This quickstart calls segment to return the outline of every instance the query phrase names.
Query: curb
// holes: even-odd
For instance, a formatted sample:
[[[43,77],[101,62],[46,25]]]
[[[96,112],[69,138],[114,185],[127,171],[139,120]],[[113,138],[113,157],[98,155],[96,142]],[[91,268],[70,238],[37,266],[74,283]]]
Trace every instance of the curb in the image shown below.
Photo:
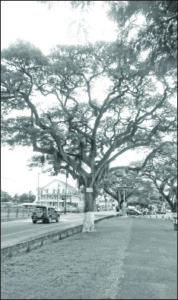
[[[80,225],[59,231],[54,231],[56,232],[42,234],[37,237],[11,246],[7,246],[1,249],[1,259],[9,258],[15,255],[21,254],[22,253],[26,253],[30,252],[30,251],[41,247],[45,244],[49,243],[50,242],[56,242],[63,239],[68,237],[82,232],[83,225]],[[99,219],[94,220],[94,223],[99,223],[97,222],[110,218],[118,216],[116,215],[111,215],[107,216],[104,216]]]

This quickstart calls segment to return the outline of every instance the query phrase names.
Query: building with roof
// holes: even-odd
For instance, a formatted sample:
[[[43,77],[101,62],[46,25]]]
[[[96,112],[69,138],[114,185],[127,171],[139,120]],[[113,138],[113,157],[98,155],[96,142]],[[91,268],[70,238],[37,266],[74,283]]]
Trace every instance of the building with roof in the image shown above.
[[[36,199],[34,203],[38,204],[43,205],[53,206],[58,209],[58,208],[62,209],[66,206],[67,206],[67,210],[72,210],[72,208],[77,208],[80,210],[82,210],[84,206],[84,201],[82,195],[77,189],[70,185],[66,182],[64,182],[58,179],[55,179],[42,187],[38,187],[37,191],[37,195]]]

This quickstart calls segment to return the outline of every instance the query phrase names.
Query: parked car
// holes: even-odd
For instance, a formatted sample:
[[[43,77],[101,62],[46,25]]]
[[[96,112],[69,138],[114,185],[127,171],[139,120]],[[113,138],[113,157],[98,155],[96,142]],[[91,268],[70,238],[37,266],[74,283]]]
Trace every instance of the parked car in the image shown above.
[[[152,213],[150,210],[146,212],[146,215],[151,215]],[[145,214],[145,213],[144,212],[144,214]]]
[[[127,208],[127,215],[142,215],[142,213],[136,209],[132,208]]]
[[[156,213],[159,214],[166,214],[166,211],[161,211],[159,208],[159,211],[158,209]]]
[[[43,205],[36,205],[33,210],[31,218],[33,223],[37,223],[37,221],[42,221],[44,223],[51,223],[53,221],[59,222],[60,212],[58,211],[53,207],[51,207]]]

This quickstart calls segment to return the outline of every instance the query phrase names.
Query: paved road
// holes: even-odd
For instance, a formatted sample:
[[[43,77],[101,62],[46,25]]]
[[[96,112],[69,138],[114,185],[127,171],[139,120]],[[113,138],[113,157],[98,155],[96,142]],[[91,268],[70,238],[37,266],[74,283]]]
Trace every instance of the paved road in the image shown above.
[[[57,230],[65,229],[70,225],[76,226],[82,223],[83,215],[84,214],[69,214],[67,215],[61,215],[60,219],[58,223],[55,222],[50,224],[44,224],[41,222],[36,223],[38,224],[33,224],[31,220],[31,218],[22,220],[18,220],[9,222],[3,222],[1,225],[1,248],[21,242],[47,232],[51,232]]]
[[[2,222],[1,225],[1,248],[16,244],[20,242],[25,241],[29,239],[40,235],[44,233],[51,232],[58,230],[62,230],[71,227],[79,225],[81,225],[83,222],[84,213],[74,214],[70,213],[65,215],[62,214],[58,223],[55,222],[50,224],[44,224],[41,222],[36,223],[38,224],[33,224],[31,220],[31,218],[22,220],[17,220],[9,222]],[[95,215],[95,219],[99,218],[104,214],[102,213],[96,213]],[[105,214],[115,214],[115,212],[108,212]]]

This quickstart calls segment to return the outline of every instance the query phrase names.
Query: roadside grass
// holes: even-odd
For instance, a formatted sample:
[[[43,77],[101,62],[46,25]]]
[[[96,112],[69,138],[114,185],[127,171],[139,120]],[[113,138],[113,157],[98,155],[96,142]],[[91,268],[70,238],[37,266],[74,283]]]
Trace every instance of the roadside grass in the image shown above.
[[[12,257],[1,262],[1,299],[108,299],[115,294],[119,280],[123,275],[122,264],[130,238],[132,219],[120,219],[116,217],[111,219],[104,220],[96,224],[96,231],[92,233],[80,233],[54,243],[44,245],[43,247],[21,255]],[[124,225],[127,221],[127,226]]]

